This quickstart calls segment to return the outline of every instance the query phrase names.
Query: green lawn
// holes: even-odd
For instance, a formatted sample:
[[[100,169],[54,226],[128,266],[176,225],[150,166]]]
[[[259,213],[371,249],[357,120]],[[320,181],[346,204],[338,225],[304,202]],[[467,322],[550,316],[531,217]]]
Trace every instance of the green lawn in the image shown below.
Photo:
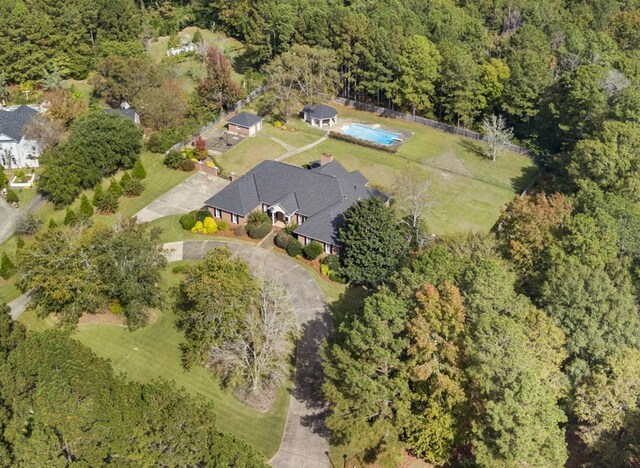
[[[512,153],[502,155],[495,163],[478,154],[477,144],[473,141],[408,122],[380,117],[337,105],[340,118],[381,124],[387,127],[414,133],[395,155],[336,140],[328,140],[306,152],[294,156],[284,161],[292,164],[301,165],[318,158],[323,152],[329,152],[349,170],[359,170],[369,178],[371,185],[390,191],[397,177],[404,172],[421,173],[432,188],[434,204],[431,212],[429,225],[432,232],[439,234],[468,231],[488,231],[498,218],[500,207],[511,199],[531,181],[537,172],[537,166],[528,158]]]
[[[240,402],[229,392],[221,388],[218,380],[213,373],[202,367],[195,368],[187,372],[181,367],[179,345],[183,340],[181,333],[174,328],[174,316],[168,303],[154,322],[147,326],[133,332],[128,331],[125,327],[108,324],[81,324],[75,333],[74,337],[93,350],[97,355],[109,359],[116,373],[122,373],[132,380],[146,382],[161,378],[174,381],[180,387],[184,387],[187,392],[202,395],[212,401],[215,406],[217,428],[224,432],[233,434],[249,443],[259,450],[269,459],[274,455],[280,444],[287,413],[289,394],[286,388],[280,389],[271,408],[265,412],[258,411]],[[25,313],[19,320],[32,330],[41,330],[52,326],[52,320],[40,320],[32,313]],[[173,266],[189,262],[176,262],[169,264],[163,274],[163,283],[167,290],[177,285],[182,276],[171,273]]]
[[[327,134],[325,132],[311,127],[295,116],[290,121],[286,123],[286,130],[275,128],[272,122],[264,121],[263,125],[263,129],[260,134],[273,137],[283,141],[288,144],[296,148],[300,148],[312,143]]]
[[[259,134],[253,137],[247,137],[235,147],[215,159],[219,162],[226,174],[234,172],[240,176],[264,160],[275,159],[286,153],[287,150],[281,145],[272,141],[265,135]]]

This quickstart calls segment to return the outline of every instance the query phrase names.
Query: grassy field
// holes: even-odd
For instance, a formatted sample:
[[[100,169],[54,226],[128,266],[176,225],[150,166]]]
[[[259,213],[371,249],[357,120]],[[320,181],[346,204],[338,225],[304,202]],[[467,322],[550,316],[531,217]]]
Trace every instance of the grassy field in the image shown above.
[[[268,460],[278,449],[285,424],[289,394],[286,388],[280,389],[271,408],[265,412],[258,411],[240,402],[229,392],[221,388],[218,379],[202,366],[186,372],[181,366],[179,346],[183,339],[181,333],[175,329],[173,313],[168,303],[153,323],[139,330],[132,332],[121,326],[109,324],[81,324],[73,336],[94,351],[97,355],[109,359],[116,373],[122,373],[132,380],[147,382],[161,378],[174,381],[179,387],[184,387],[187,392],[202,395],[212,401],[215,406],[217,428],[224,432],[233,434],[249,443],[262,452]],[[40,320],[32,313],[26,313],[18,319],[31,330],[42,330],[52,326],[52,320]],[[174,266],[189,262],[176,262],[170,264],[163,273],[163,283],[166,291],[177,285],[182,276],[170,272]]]
[[[324,131],[310,127],[300,119],[294,118],[286,124],[286,129],[279,129],[274,127],[273,122],[264,121],[263,125],[263,129],[260,135],[264,135],[276,138],[296,148],[300,148],[312,143],[326,134]]]
[[[239,175],[242,175],[262,161],[270,159],[275,159],[284,154],[287,150],[281,145],[272,141],[267,137],[261,134],[252,137],[246,138],[235,147],[219,156],[216,159],[227,174],[234,172]]]

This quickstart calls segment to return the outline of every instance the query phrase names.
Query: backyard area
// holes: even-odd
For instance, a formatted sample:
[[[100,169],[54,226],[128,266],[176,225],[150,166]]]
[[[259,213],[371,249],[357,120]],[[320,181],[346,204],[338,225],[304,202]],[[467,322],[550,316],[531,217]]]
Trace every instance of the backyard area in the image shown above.
[[[329,152],[350,171],[359,170],[369,179],[371,185],[391,192],[395,181],[403,172],[421,173],[432,188],[434,204],[429,221],[430,230],[436,234],[442,234],[467,231],[488,231],[498,218],[500,207],[522,191],[536,176],[538,168],[530,158],[513,153],[506,153],[493,162],[480,153],[481,143],[410,122],[386,118],[336,105],[341,121],[360,122],[379,125],[413,135],[401,144],[397,153],[392,154],[333,139],[326,139],[310,149],[294,154],[298,150],[317,141],[327,133],[310,127],[296,117],[286,124],[286,130],[276,128],[272,122],[265,119],[263,130],[255,137],[247,138],[217,159],[227,175],[231,172],[241,175],[262,161],[268,159],[277,159],[295,165],[303,165],[318,159],[322,153]]]

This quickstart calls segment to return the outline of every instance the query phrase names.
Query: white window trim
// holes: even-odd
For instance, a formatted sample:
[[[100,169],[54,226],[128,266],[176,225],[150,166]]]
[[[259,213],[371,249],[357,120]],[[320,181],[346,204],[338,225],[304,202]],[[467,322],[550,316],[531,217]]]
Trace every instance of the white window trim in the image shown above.
[[[238,215],[232,213],[231,216],[231,222],[235,224],[238,224]]]
[[[324,243],[324,253],[331,254],[332,252],[332,248],[331,244],[328,243]]]

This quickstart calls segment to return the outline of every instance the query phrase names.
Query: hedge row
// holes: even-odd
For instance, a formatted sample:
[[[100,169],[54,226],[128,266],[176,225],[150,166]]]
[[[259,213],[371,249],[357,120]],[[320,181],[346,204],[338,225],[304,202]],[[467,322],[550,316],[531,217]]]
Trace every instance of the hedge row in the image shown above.
[[[340,132],[331,131],[329,133],[329,137],[334,139],[351,143],[370,148],[394,154],[398,151],[398,146],[389,146],[380,144],[370,141],[351,136]]]

